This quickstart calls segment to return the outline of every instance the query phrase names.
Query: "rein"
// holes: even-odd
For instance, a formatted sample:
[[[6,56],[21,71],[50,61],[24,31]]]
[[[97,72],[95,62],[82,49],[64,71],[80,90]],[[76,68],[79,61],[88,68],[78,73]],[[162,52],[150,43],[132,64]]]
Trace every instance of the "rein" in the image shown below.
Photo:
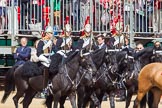
[[[67,71],[67,67],[65,63],[65,69],[64,67],[66,75],[66,76],[70,81],[72,85],[75,85],[76,89],[78,87],[81,82],[81,81],[86,73],[87,71],[88,70],[84,71],[84,72],[81,77],[78,83],[75,84],[74,82],[70,77]]]
[[[87,71],[84,71],[84,72],[81,77],[79,81],[76,85],[76,89],[78,87],[81,82],[81,81],[83,78],[83,77]]]
[[[70,81],[73,86],[74,84],[74,80],[73,82],[69,75],[67,71],[67,68],[66,63],[64,68],[65,70],[66,76]]]
[[[115,74],[119,76],[120,80],[121,81],[117,81],[117,78],[113,81],[111,77],[110,76],[109,72],[108,72],[111,68],[111,67],[110,65],[108,71],[107,69],[108,74],[107,75],[109,79],[113,85],[117,84],[117,88],[122,88],[122,85],[127,91],[127,89],[124,83],[125,77],[127,75],[123,75],[122,73],[122,75],[116,72],[117,73],[114,73],[110,71],[112,74]]]
[[[109,69],[110,71],[111,67],[110,65],[108,70],[106,69],[108,73],[107,75],[112,84],[115,85],[115,83],[118,83],[116,82],[117,78],[113,81],[109,74]],[[113,74],[115,73],[110,72]]]
[[[103,75],[105,75],[106,70],[107,72],[107,67],[106,69],[105,64],[103,68],[104,68],[104,69],[102,74],[94,81],[93,80],[94,83],[98,81]]]

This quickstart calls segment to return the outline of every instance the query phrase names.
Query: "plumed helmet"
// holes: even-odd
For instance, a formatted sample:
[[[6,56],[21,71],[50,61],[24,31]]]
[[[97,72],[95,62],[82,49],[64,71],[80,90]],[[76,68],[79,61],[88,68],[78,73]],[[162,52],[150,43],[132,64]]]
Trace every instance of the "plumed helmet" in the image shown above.
[[[64,30],[70,32],[72,29],[69,23],[70,23],[70,19],[68,15],[65,20],[65,25]]]
[[[86,24],[85,29],[83,29],[87,32],[91,32],[91,25],[90,24]]]
[[[116,28],[112,28],[111,30],[111,34],[114,35],[118,32],[117,31]]]
[[[66,24],[65,27],[65,31],[70,32],[72,31],[70,24]]]
[[[90,18],[88,15],[85,21],[84,28],[84,29],[86,32],[90,32],[91,31]]]
[[[47,26],[45,29],[45,33],[53,33],[53,28],[51,26]]]

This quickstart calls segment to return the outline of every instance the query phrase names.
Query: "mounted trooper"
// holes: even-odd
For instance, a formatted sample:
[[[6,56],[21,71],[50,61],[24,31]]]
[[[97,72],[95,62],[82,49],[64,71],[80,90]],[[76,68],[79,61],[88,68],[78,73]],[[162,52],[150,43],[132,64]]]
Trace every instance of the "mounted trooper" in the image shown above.
[[[46,88],[48,80],[49,74],[49,67],[51,62],[50,58],[52,50],[53,40],[52,42],[53,32],[53,28],[51,26],[47,26],[45,30],[44,35],[42,38],[42,39],[39,40],[37,47],[37,53],[38,59],[43,66],[44,66],[43,69],[43,88]]]
[[[71,51],[72,51],[72,42],[71,33],[72,29],[69,23],[69,17],[67,16],[65,20],[65,25],[62,33],[57,40],[56,45],[56,55],[55,53],[53,57],[52,55],[52,60],[50,68],[49,66],[49,71],[52,71],[55,76],[58,72],[59,68],[59,64],[63,63],[64,62],[64,58],[66,58],[68,53]]]
[[[42,64],[46,67],[48,68],[50,64],[50,55],[53,43],[52,41],[53,33],[53,28],[51,26],[47,26],[45,30],[44,37],[43,35],[42,39],[39,40],[37,48],[37,54],[38,58],[41,63]]]
[[[91,33],[92,31],[90,23],[90,18],[88,15],[85,21],[85,25],[84,28],[81,32],[81,36],[79,40],[78,39],[78,44],[77,49],[80,49],[78,50],[82,49],[86,49],[86,51],[89,51],[91,49],[92,45],[92,40]]]
[[[72,42],[71,33],[72,29],[69,23],[70,23],[69,20],[69,16],[67,16],[65,20],[65,24],[64,29],[62,33],[58,39],[56,43],[57,53],[58,53],[63,56],[66,57],[66,53],[70,52],[72,49]]]

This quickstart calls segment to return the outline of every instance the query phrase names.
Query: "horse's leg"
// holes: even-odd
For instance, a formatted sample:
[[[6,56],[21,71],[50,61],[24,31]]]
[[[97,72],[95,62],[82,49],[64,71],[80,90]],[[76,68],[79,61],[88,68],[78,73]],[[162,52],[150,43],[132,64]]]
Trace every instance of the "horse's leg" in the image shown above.
[[[28,108],[28,107],[30,104],[32,100],[37,92],[31,88],[28,88],[26,92],[25,91],[25,96],[23,100],[23,108]]]
[[[98,107],[98,108],[102,108],[101,107],[102,100],[105,94],[104,90],[103,92],[102,90],[100,94],[98,97],[100,103]]]
[[[46,97],[46,99],[45,103],[47,107],[48,108],[52,108],[53,95],[50,95]]]
[[[69,97],[72,107],[73,108],[77,108],[76,101],[76,94],[77,93],[73,92],[71,93],[70,93]]]
[[[147,94],[148,96],[147,92],[145,96],[144,96],[140,102],[140,108],[146,108]]]
[[[152,82],[146,81],[145,82],[148,82],[147,86],[143,84],[143,82],[139,82],[138,87],[139,87],[138,90],[137,97],[134,104],[134,108],[138,108],[139,106],[139,104],[145,95],[151,87],[152,84],[150,83]]]
[[[58,108],[58,103],[60,99],[61,95],[61,91],[58,91],[58,93],[57,91],[55,95],[54,93],[54,107],[52,108]]]
[[[139,104],[143,98],[150,89],[151,87],[152,89],[152,83],[150,79],[144,77],[140,77],[139,75],[138,80],[138,88],[137,97],[134,104],[134,108],[140,107],[138,106],[141,104]],[[144,81],[146,84],[143,84]]]
[[[25,91],[28,87],[29,86],[25,83],[27,82],[24,82],[24,81],[20,79],[18,83],[16,78],[15,80],[15,84],[17,85],[17,92],[15,96],[13,98],[14,103],[16,108],[18,108],[18,102],[20,98],[21,97],[22,97],[25,92]]]
[[[90,99],[88,98],[90,97],[89,94],[90,96],[89,92],[86,91],[84,86],[80,86],[77,91],[77,95],[78,97],[77,96],[78,104],[78,108],[85,108],[87,104]]]
[[[77,96],[78,104],[77,102],[78,108],[82,108],[84,96],[85,94],[84,92],[83,95],[80,95],[79,93],[77,94],[78,98]]]
[[[99,102],[98,107],[97,108],[101,108],[101,104],[103,96],[104,96],[104,92],[100,93],[102,92],[94,92],[97,94],[96,98],[98,98]],[[93,101],[90,101],[90,108],[96,108],[96,105],[95,105]]]
[[[115,96],[114,91],[111,91],[109,94],[110,107],[113,108],[115,108],[115,104],[114,99]]]
[[[16,95],[13,97],[14,105],[15,103],[15,108],[18,108],[18,102],[21,96],[22,97],[24,93],[24,91],[17,91]]]
[[[93,92],[90,97],[92,98],[90,99],[94,102],[95,106],[99,106],[100,104],[99,99],[97,97],[95,92]]]
[[[145,95],[147,91],[139,91],[138,89],[137,98],[135,99],[134,106],[133,108],[138,108],[140,104],[141,101]]]
[[[132,87],[129,89],[128,90],[126,98],[126,104],[125,108],[128,108],[130,104],[131,100],[132,97],[135,90],[134,87]]]
[[[81,108],[86,108],[88,105],[89,100],[90,102],[90,97],[88,93],[86,93],[86,94],[83,98],[83,103],[81,104]]]
[[[158,108],[158,104],[159,104],[162,93],[162,91],[160,89],[156,88],[152,88],[151,90],[153,94],[153,102],[152,106],[149,106],[149,108]]]
[[[101,108],[101,104],[103,100],[104,94],[105,96],[105,91],[100,89],[97,89],[95,92],[99,101],[99,103],[98,108]],[[96,108],[94,104],[92,108]],[[107,99],[107,96],[106,97]]]
[[[152,108],[153,103],[154,99],[153,92],[150,90],[148,93],[147,99],[148,107],[151,108]]]
[[[61,96],[60,100],[59,104],[60,102],[60,108],[64,108],[64,104],[66,100],[67,96]]]

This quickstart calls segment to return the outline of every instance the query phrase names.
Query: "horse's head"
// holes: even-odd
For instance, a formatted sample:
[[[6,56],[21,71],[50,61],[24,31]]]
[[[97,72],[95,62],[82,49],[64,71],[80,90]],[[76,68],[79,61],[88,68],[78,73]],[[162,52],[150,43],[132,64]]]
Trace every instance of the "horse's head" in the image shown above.
[[[101,66],[103,63],[105,59],[105,49],[103,48],[99,49],[98,49],[91,53],[91,56],[94,63],[97,69],[98,70]]]
[[[116,51],[114,50],[108,50],[107,52],[106,50],[105,61],[105,62],[108,67],[110,71],[114,73],[118,71],[118,63],[116,57]]]
[[[133,64],[134,60],[134,57],[130,56],[126,51],[121,51],[119,52],[118,52],[116,56],[117,56],[118,65],[119,71],[118,72],[119,74],[123,74],[123,72],[133,70],[134,68]]]
[[[80,64],[81,66],[90,72],[96,72],[97,71],[96,66],[95,66],[91,57],[90,53],[85,53],[83,54],[81,50],[80,53],[80,58],[81,56]]]

